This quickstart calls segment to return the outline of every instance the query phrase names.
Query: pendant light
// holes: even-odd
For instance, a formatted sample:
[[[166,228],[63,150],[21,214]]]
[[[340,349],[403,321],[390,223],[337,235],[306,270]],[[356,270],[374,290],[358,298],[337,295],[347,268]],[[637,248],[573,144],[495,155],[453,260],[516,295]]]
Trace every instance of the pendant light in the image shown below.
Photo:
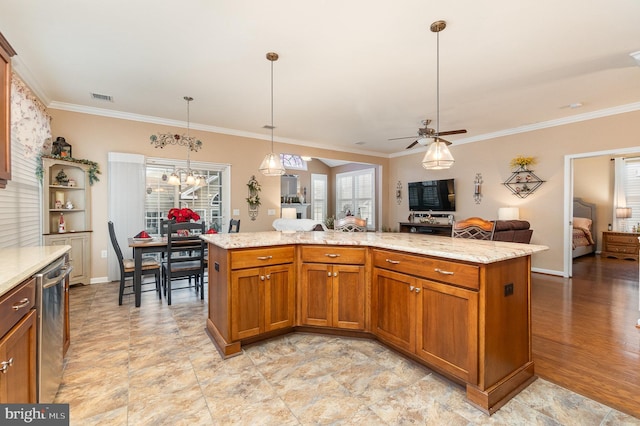
[[[286,171],[282,164],[279,154],[275,154],[273,148],[273,129],[275,128],[273,124],[273,62],[278,60],[279,57],[277,53],[270,52],[266,54],[266,58],[271,62],[271,124],[263,127],[271,129],[271,152],[267,154],[260,165],[259,170],[264,176],[279,176],[284,175]]]
[[[451,167],[455,161],[448,148],[449,142],[443,140],[436,136],[431,143],[429,144],[428,149],[422,161],[422,165],[425,169],[432,170],[438,170],[447,169]],[[436,135],[440,135],[439,134],[439,63],[439,33],[446,28],[446,21],[437,21],[432,23],[430,29],[437,34],[437,93],[436,91],[437,105]]]
[[[166,180],[168,184],[175,186],[179,186],[181,182],[180,174],[186,174],[185,185],[198,186],[204,182],[204,176],[196,176],[190,167],[190,152],[193,151],[197,152],[202,146],[202,142],[194,137],[190,137],[190,103],[194,98],[185,95],[183,98],[187,103],[187,131],[186,135],[180,135],[173,133],[160,133],[150,137],[151,143],[157,148],[163,148],[167,145],[187,146],[187,155],[186,170],[179,169],[172,173]],[[161,179],[165,180],[166,173]]]

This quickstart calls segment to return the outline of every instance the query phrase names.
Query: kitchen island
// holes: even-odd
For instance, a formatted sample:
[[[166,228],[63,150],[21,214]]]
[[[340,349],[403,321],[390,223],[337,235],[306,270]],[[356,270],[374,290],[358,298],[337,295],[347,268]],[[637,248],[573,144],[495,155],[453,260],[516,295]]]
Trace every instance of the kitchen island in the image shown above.
[[[532,254],[548,249],[544,246],[397,233],[347,233],[330,231],[290,233],[268,232],[203,235],[209,246],[208,270],[209,306],[207,330],[224,358],[239,353],[241,345],[296,330],[319,332],[375,338],[407,356],[466,386],[468,401],[487,413],[492,413],[535,379],[531,347],[530,271]]]

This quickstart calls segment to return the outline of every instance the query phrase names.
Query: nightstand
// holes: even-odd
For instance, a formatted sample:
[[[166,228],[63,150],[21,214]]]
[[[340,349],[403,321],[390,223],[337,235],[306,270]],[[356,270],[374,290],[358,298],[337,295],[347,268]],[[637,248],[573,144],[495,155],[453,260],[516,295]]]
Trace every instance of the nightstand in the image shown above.
[[[637,237],[640,237],[640,233],[622,232],[613,232],[605,231],[603,233],[601,257],[612,257],[620,259],[629,259],[638,261],[639,257],[640,243]]]

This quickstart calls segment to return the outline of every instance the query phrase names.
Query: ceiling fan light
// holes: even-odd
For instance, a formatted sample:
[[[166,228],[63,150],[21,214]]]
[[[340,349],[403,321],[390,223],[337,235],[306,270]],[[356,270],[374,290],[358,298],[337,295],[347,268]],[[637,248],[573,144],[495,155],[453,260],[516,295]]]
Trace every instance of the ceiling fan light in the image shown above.
[[[259,170],[263,175],[268,176],[279,176],[284,175],[286,171],[282,164],[279,154],[271,153],[267,154],[260,165]]]
[[[422,161],[423,168],[430,170],[439,170],[451,168],[455,160],[450,152],[446,143],[436,139],[433,143],[430,144],[426,153]]]

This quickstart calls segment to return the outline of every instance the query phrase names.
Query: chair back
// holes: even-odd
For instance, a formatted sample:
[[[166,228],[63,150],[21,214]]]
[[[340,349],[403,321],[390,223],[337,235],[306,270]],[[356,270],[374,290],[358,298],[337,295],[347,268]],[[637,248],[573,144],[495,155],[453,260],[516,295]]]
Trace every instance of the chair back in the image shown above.
[[[176,223],[175,219],[161,219],[160,222],[160,229],[159,231],[161,236],[163,237],[167,235],[168,225],[172,223]]]
[[[495,228],[495,221],[487,221],[478,217],[472,217],[461,221],[454,222],[452,229],[452,238],[462,238],[484,240],[492,240]]]
[[[228,233],[238,233],[240,228],[240,219],[237,220],[231,219],[229,225]]]
[[[116,254],[119,264],[121,276],[124,274],[124,261],[123,254],[121,250],[118,242],[116,236],[113,222],[109,220],[108,225],[109,233],[112,246]]]
[[[338,231],[347,232],[367,232],[367,220],[353,216],[346,216],[346,217],[339,219],[334,220],[334,230]]]
[[[205,223],[200,223],[182,222],[180,223],[169,223],[167,229],[167,255],[166,262],[172,274],[181,268],[181,263],[184,267],[185,271],[199,271],[200,275],[204,273],[204,253],[206,246],[205,241],[199,237],[205,234]]]

